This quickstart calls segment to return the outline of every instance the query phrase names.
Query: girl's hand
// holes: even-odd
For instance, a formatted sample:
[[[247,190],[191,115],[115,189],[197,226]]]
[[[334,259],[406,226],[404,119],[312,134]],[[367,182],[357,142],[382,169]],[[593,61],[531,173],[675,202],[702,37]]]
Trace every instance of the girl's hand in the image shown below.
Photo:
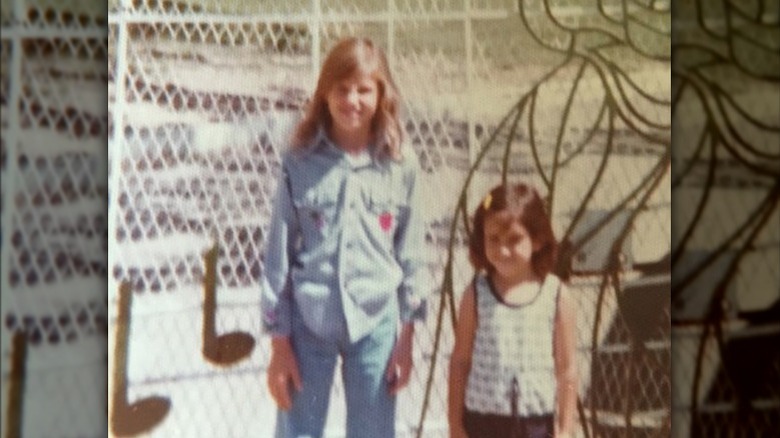
[[[466,432],[464,427],[461,425],[454,426],[452,424],[450,427],[450,438],[468,438],[468,436]]]
[[[408,384],[413,364],[412,353],[413,331],[413,323],[405,323],[401,331],[401,334],[394,348],[387,367],[386,378],[390,394],[395,395]]]
[[[302,382],[299,373],[296,359],[288,337],[277,337],[272,339],[272,349],[270,362],[267,375],[267,383],[272,397],[280,409],[287,411],[292,407],[292,400],[290,392],[290,383],[299,392],[302,388]]]
[[[576,435],[572,432],[556,432],[555,434],[555,438],[574,438],[575,436]]]

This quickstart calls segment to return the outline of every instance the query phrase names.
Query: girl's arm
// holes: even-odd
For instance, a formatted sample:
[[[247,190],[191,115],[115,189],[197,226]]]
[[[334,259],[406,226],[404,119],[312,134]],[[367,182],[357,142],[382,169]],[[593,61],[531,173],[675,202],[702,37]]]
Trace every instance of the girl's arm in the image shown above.
[[[408,207],[401,210],[398,217],[398,225],[394,235],[395,258],[403,272],[403,279],[397,291],[401,322],[405,324],[416,321],[423,321],[426,316],[426,300],[431,291],[428,278],[429,262],[431,258],[429,247],[425,239],[425,209],[422,183],[420,179],[419,163],[414,152],[410,148],[404,153],[403,170],[403,179],[405,188],[407,192]]]
[[[290,268],[290,261],[294,252],[294,240],[297,230],[297,222],[287,180],[288,174],[284,170],[277,185],[265,250],[265,264],[261,281],[261,293],[262,327],[264,332],[272,337],[271,356],[267,373],[267,384],[272,397],[281,409],[288,410],[292,406],[290,388],[299,391],[303,388],[295,355],[289,338],[291,327],[291,293],[288,281],[288,272]]]
[[[555,324],[555,334],[554,343],[557,390],[557,411],[556,438],[573,438],[575,430],[575,418],[577,394],[576,339],[576,318],[575,307],[567,285],[562,285],[559,298]]]
[[[287,183],[287,173],[284,169],[278,182],[272,210],[272,214],[266,238],[264,260],[264,267],[260,283],[262,319],[262,327],[264,332],[274,337],[289,337],[291,321],[291,302],[292,298],[288,283],[288,273],[291,259],[294,253],[294,241],[297,231],[297,223]]]
[[[414,326],[413,322],[407,322],[402,324],[401,331],[391,356],[386,372],[386,379],[388,382],[388,387],[390,394],[395,395],[399,391],[405,387],[409,380],[413,363],[412,355],[413,353],[413,342]]]
[[[415,154],[411,151],[404,155],[403,170],[403,177],[408,199],[408,208],[402,209],[396,219],[398,224],[394,237],[395,258],[403,272],[403,279],[397,291],[400,321],[402,326],[400,335],[387,366],[386,377],[389,383],[388,388],[391,394],[397,394],[408,382],[413,364],[412,358],[414,322],[424,320],[426,316],[426,298],[429,292],[426,275],[428,268],[427,263],[429,258],[425,237],[421,186],[419,180],[419,165]]]
[[[477,324],[475,292],[472,283],[465,291],[460,303],[459,316],[455,330],[455,344],[451,357],[449,367],[448,392],[448,416],[450,432],[450,437],[457,438],[466,437],[463,425],[463,413],[465,405],[465,397],[467,381],[470,370],[473,347]]]
[[[298,364],[289,337],[285,336],[274,336],[271,342],[271,356],[267,373],[267,383],[271,396],[281,410],[289,410],[292,406],[292,399],[291,388],[297,391],[302,389],[302,382],[298,368]]]

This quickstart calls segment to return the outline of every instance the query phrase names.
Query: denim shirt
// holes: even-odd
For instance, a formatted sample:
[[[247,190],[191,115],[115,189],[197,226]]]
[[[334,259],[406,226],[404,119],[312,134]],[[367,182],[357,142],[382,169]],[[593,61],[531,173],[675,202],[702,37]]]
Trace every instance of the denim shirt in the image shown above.
[[[414,151],[405,148],[402,161],[375,157],[371,146],[359,155],[350,155],[331,142],[322,130],[311,145],[299,151],[287,151],[282,158],[282,175],[278,183],[266,248],[264,269],[261,281],[261,301],[264,331],[274,336],[289,336],[293,311],[310,330],[326,340],[339,340],[346,334],[351,342],[358,341],[388,315],[405,322],[424,319],[425,307],[427,258],[421,209],[421,186],[418,179],[419,165]]]

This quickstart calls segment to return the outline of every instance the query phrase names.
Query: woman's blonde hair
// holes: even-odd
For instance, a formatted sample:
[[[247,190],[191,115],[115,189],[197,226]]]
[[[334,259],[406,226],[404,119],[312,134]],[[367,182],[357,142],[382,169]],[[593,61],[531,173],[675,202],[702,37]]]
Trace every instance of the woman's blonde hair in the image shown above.
[[[401,158],[401,148],[402,134],[399,118],[399,93],[391,75],[386,57],[382,49],[378,47],[369,39],[352,37],[341,40],[330,51],[323,64],[314,95],[308,105],[302,120],[298,123],[292,138],[292,149],[302,149],[312,142],[320,126],[328,130],[333,122],[327,107],[327,95],[335,84],[359,72],[366,74],[376,80],[379,90],[377,110],[372,123],[374,138],[379,156],[397,160]]]

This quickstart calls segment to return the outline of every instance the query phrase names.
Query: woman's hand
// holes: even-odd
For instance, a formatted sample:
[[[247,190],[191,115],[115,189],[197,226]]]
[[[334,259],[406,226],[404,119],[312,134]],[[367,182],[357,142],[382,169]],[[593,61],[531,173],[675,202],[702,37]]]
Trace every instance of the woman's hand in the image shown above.
[[[412,352],[413,334],[413,323],[410,322],[403,325],[400,336],[394,348],[388,364],[385,377],[387,381],[390,394],[395,395],[408,384],[413,364]]]
[[[296,359],[288,337],[276,337],[272,339],[272,349],[270,362],[267,375],[267,383],[272,397],[280,409],[287,411],[292,407],[292,400],[290,392],[290,383],[299,392],[302,388],[302,382],[299,373]]]

